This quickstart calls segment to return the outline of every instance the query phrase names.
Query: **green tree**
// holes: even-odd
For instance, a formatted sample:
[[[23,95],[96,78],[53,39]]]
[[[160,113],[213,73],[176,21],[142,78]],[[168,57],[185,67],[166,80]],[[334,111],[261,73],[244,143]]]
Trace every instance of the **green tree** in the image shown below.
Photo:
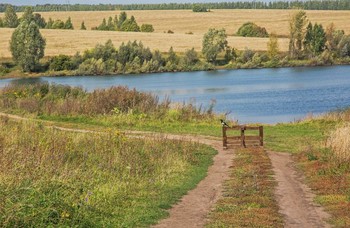
[[[54,22],[51,17],[50,17],[45,27],[47,29],[52,29],[53,27]]]
[[[45,28],[47,24],[45,20],[39,13],[35,13],[34,15],[34,19],[35,23],[40,27],[38,28]]]
[[[32,7],[26,7],[23,14],[21,18],[21,21],[25,20],[30,21],[34,19],[34,17]]]
[[[279,51],[278,39],[276,35],[277,34],[271,33],[273,34],[270,34],[269,42],[267,44],[267,54],[270,59],[276,59],[278,57]]]
[[[115,27],[113,20],[113,18],[111,17],[108,18],[107,26],[107,30],[112,31],[116,30]]]
[[[140,28],[137,23],[134,17],[135,16],[131,16],[131,18],[130,19],[126,19],[121,26],[120,30],[122,31],[135,32],[139,32],[140,30]]]
[[[16,28],[18,26],[19,22],[17,15],[12,5],[7,5],[5,13],[4,22],[5,27],[14,28]]]
[[[315,56],[319,54],[324,51],[326,43],[326,34],[324,30],[322,25],[318,25],[317,23],[313,26],[310,22],[309,25],[307,27],[306,36],[305,34],[304,44],[305,50],[310,52]]]
[[[303,47],[303,42],[305,34],[305,28],[308,20],[307,19],[306,13],[303,11],[298,11],[291,17],[289,25],[290,25],[290,34],[289,51],[290,57],[294,58],[298,58],[302,55],[301,54]]]
[[[0,28],[3,28],[5,26],[4,23],[3,19],[0,17]]]
[[[45,40],[42,36],[37,25],[34,20],[23,20],[19,26],[15,30],[12,35],[10,43],[10,48],[14,61],[21,67],[24,72],[30,72],[35,71],[37,67],[40,59],[44,56],[44,51],[46,44]]]
[[[74,29],[71,19],[71,17],[68,17],[68,18],[64,24],[64,29],[68,29],[73,30]]]
[[[174,64],[178,64],[179,60],[178,56],[176,54],[173,49],[173,48],[172,46],[169,50],[167,59],[166,60],[166,61],[171,63]]]
[[[227,35],[225,29],[223,29],[217,30],[212,28],[205,34],[204,35],[202,45],[202,52],[208,62],[215,62],[218,54],[223,51],[224,51],[227,46],[227,39],[226,41]]]
[[[102,22],[97,28],[99,30],[107,30],[107,23],[105,17]]]
[[[118,22],[118,17],[116,14],[113,20],[114,25],[117,31],[118,28],[118,26],[119,20]]]
[[[166,61],[163,57],[159,50],[156,50],[153,55],[152,58],[152,60],[158,63],[160,67],[161,66],[165,66]]]
[[[118,29],[121,29],[122,24],[127,20],[127,16],[126,12],[121,12],[121,15],[120,13],[119,18],[117,26]]]
[[[194,49],[194,48],[190,49],[185,52],[184,58],[184,61],[186,65],[186,66],[190,66],[195,64],[199,61],[198,54]]]
[[[80,30],[86,30],[86,27],[84,21],[82,21],[81,25]]]

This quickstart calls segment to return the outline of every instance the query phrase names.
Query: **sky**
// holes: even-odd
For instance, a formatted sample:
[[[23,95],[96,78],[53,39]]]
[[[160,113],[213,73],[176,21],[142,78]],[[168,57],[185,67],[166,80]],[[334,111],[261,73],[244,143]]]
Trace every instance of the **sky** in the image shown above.
[[[27,5],[48,4],[65,4],[69,1],[71,5],[72,4],[141,4],[162,3],[183,3],[204,2],[230,2],[241,1],[239,0],[122,0],[124,1],[117,0],[0,0],[0,3],[8,3],[14,5]],[[254,1],[252,0],[242,0],[245,1]],[[265,1],[267,0],[263,0],[261,1]]]

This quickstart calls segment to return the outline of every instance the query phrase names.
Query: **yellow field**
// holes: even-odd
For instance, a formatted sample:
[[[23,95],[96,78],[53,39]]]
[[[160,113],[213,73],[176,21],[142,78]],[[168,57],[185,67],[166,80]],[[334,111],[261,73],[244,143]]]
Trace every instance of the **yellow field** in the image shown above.
[[[93,31],[69,30],[40,30],[45,38],[46,36],[47,44],[45,52],[45,56],[52,56],[60,54],[74,55],[77,51],[82,52],[87,49],[94,47],[96,43],[104,43],[109,39],[111,39],[117,48],[122,42],[127,42],[130,40],[138,40],[142,41],[144,45],[149,47],[154,50],[158,49],[163,52],[167,52],[172,45],[176,52],[183,52],[187,49],[194,47],[197,51],[201,50],[202,35],[171,34],[157,33],[145,33],[123,32]],[[247,47],[256,50],[265,50],[269,38],[254,38],[228,37],[229,45],[242,50]],[[11,54],[9,50],[9,42],[13,29],[7,29],[1,29],[0,46],[0,57],[11,57]],[[280,39],[282,49],[287,51],[288,40],[286,39]]]
[[[290,16],[294,11],[290,10],[215,10],[209,13],[194,13],[189,10],[168,10],[166,11],[126,11],[129,16],[134,15],[139,24],[148,23],[154,26],[155,32],[150,34],[148,33],[132,33],[116,32],[94,31],[89,30],[85,31],[78,30],[82,21],[84,21],[87,28],[89,29],[100,24],[103,18],[120,14],[120,11],[58,12],[41,12],[43,17],[48,18],[65,20],[70,16],[76,30],[72,31],[64,30],[42,30],[43,35],[47,38],[47,42],[46,55],[50,56],[60,54],[73,54],[77,51],[81,52],[89,48],[93,47],[98,43],[103,43],[110,38],[116,46],[129,40],[139,40],[152,49],[157,49],[161,51],[168,51],[171,45],[175,51],[182,52],[193,47],[199,52],[201,49],[201,42],[203,34],[210,28],[225,28],[228,34],[234,34],[242,24],[248,21],[254,22],[272,32],[282,36],[288,36],[288,23]],[[347,33],[350,33],[350,11],[307,11],[308,18],[313,22],[321,23],[326,27],[329,23],[333,22],[337,28],[342,29]],[[256,50],[266,50],[267,38],[246,38],[229,36],[228,40],[230,46],[240,49],[248,48]],[[10,53],[8,49],[12,29],[0,29],[0,57],[10,57]],[[288,47],[288,39],[279,39],[281,51],[286,51]],[[174,31],[174,34],[163,33],[169,30]],[[193,35],[185,34],[192,31]],[[0,17],[4,17],[1,13]]]

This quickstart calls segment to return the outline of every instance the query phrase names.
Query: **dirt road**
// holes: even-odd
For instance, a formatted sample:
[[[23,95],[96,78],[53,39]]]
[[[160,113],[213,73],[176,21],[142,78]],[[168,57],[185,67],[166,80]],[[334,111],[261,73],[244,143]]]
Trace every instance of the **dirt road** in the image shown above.
[[[312,202],[315,195],[311,192],[311,189],[304,184],[303,177],[297,173],[292,160],[290,154],[283,153],[269,152],[268,154],[271,160],[273,166],[273,170],[275,174],[275,178],[278,184],[276,188],[275,193],[280,209],[280,213],[284,215],[285,223],[285,227],[306,228],[312,228],[331,227],[324,221],[330,216],[319,206]]]

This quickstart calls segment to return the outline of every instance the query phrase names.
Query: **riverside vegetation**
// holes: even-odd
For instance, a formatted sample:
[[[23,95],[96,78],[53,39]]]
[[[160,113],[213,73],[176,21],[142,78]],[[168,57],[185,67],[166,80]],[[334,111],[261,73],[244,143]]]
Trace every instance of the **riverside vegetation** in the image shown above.
[[[171,203],[164,204],[149,198],[152,203],[146,203],[144,196],[148,194],[148,189],[154,189],[148,181],[151,177],[166,175],[157,172],[166,164],[151,163],[165,152],[163,159],[176,162],[178,158],[194,159],[196,165],[202,164],[199,160],[203,155],[202,178],[214,152],[205,148],[198,150],[198,144],[185,144],[175,141],[156,140],[157,144],[141,139],[135,140],[124,137],[120,130],[127,129],[220,136],[221,130],[218,116],[209,110],[201,110],[192,104],[174,105],[167,100],[159,101],[157,97],[122,87],[99,90],[89,93],[81,89],[58,85],[39,84],[25,86],[11,85],[3,89],[0,96],[0,110],[20,114],[42,121],[26,124],[19,124],[2,117],[1,146],[2,158],[2,191],[6,204],[0,204],[4,222],[23,222],[22,217],[18,220],[17,212],[22,216],[30,216],[26,213],[38,213],[40,220],[35,220],[32,224],[74,224],[79,221],[94,225],[106,224],[105,217],[111,222],[123,221],[131,226],[140,226],[140,220],[149,225],[165,215],[159,208],[168,208]],[[349,227],[350,189],[349,142],[348,138],[350,110],[343,110],[323,116],[309,118],[298,122],[265,126],[265,147],[270,150],[293,153],[296,162],[306,175],[309,186],[317,193],[316,201],[324,206],[332,215],[330,222],[338,227]],[[225,184],[226,197],[219,201],[216,208],[210,216],[209,226],[214,227],[231,224],[242,225],[242,217],[246,224],[264,225],[281,224],[281,218],[277,211],[276,203],[271,196],[273,184],[270,179],[270,163],[263,151],[243,151],[238,152],[234,162],[242,166],[232,166],[232,179]],[[46,124],[67,125],[74,128],[98,129],[101,134],[86,134],[70,133],[42,127]],[[121,194],[118,189],[110,189],[111,183],[119,183],[114,186],[129,184],[129,190]],[[170,171],[162,170],[166,173],[184,175],[187,171],[166,166]],[[165,180],[164,185],[164,198],[181,190],[169,190]],[[117,211],[125,206],[133,208],[132,216]],[[107,201],[118,202],[121,198],[126,203],[112,209]],[[126,183],[121,183],[120,175],[132,175],[134,180],[125,179]],[[242,178],[252,184],[243,186],[239,184]],[[247,193],[243,199],[235,193],[243,191]],[[91,207],[83,201],[87,198],[95,204]],[[19,174],[23,175],[23,183],[16,182]],[[184,185],[196,182],[182,179]],[[110,197],[104,204],[99,197]],[[26,158],[25,153],[33,154],[32,159]],[[63,200],[69,194],[69,201],[72,205]],[[70,175],[80,178],[72,179],[66,179]],[[242,207],[235,206],[241,199]],[[236,216],[226,216],[233,211]],[[94,181],[86,181],[92,175]],[[94,147],[84,142],[93,142]],[[152,205],[149,209],[145,209],[145,205]],[[37,176],[38,171],[46,174]],[[47,187],[52,182],[55,187]],[[252,209],[256,214],[251,217]],[[168,150],[173,145],[175,150]],[[14,194],[22,197],[13,198]],[[83,166],[78,162],[86,162]],[[111,173],[113,177],[105,177]],[[168,180],[178,182],[173,178]],[[233,186],[237,191],[231,191]],[[83,146],[78,148],[76,143]],[[246,176],[244,170],[249,172]],[[23,172],[29,167],[28,172]],[[111,128],[118,130],[107,130]]]
[[[17,28],[11,38],[11,49],[16,65],[9,62],[2,63],[0,69],[1,74],[10,76],[19,72],[17,70],[28,72],[41,72],[41,74],[60,75],[112,74],[139,73],[174,71],[208,70],[222,68],[246,68],[318,65],[349,64],[350,40],[343,30],[339,30],[332,23],[325,29],[321,24],[309,22],[305,11],[297,11],[289,20],[289,51],[284,53],[280,50],[277,34],[270,34],[266,52],[260,52],[249,49],[239,50],[228,45],[226,29],[211,29],[203,35],[202,52],[198,53],[194,48],[188,50],[184,53],[176,53],[171,46],[167,54],[156,50],[152,52],[140,42],[123,43],[117,50],[111,41],[107,41],[105,45],[99,44],[93,49],[85,51],[83,55],[77,53],[73,56],[56,56],[40,61],[41,55],[30,57],[36,61],[22,61],[28,59],[28,53],[18,57],[13,53],[22,53],[15,50],[20,48],[13,47],[20,35],[26,32],[21,25]],[[237,33],[243,36],[268,36],[266,29],[248,21]],[[36,24],[34,17],[30,8],[24,14],[21,21],[28,24]],[[110,16],[110,25],[115,29],[124,29],[123,25],[117,27],[121,19],[112,21]],[[138,28],[135,20],[127,19],[125,15],[123,24],[127,22],[132,27]],[[39,43],[35,39],[28,34],[24,37],[30,42]],[[45,41],[38,47],[45,50]],[[23,62],[30,66],[18,63]]]

